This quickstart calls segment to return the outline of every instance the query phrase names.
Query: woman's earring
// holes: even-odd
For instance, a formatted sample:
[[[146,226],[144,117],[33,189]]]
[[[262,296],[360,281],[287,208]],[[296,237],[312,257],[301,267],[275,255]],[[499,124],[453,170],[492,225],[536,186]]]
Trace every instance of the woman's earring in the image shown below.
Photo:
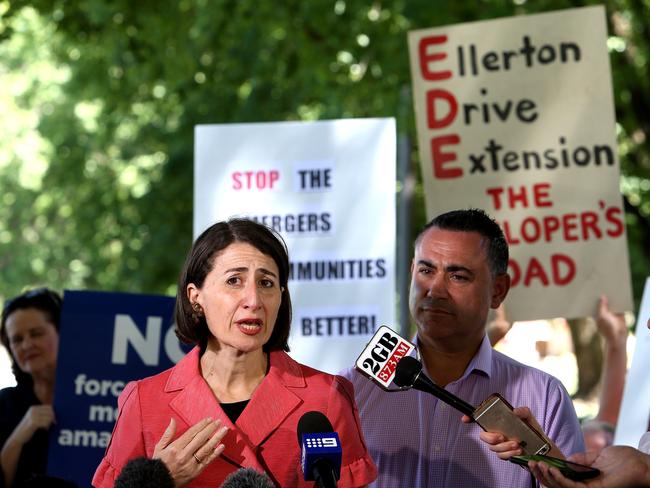
[[[204,316],[203,310],[200,305],[196,302],[192,303],[192,311],[191,316],[194,323],[198,324],[200,320],[200,318]]]

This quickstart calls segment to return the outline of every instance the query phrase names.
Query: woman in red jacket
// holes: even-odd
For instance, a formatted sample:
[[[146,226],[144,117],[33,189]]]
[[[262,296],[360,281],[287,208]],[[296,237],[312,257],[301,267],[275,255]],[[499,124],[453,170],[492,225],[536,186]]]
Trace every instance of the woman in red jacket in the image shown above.
[[[219,486],[228,475],[240,468],[252,468],[267,473],[279,487],[311,486],[312,482],[305,482],[300,467],[300,452],[296,432],[299,419],[306,412],[319,411],[326,415],[340,436],[343,452],[340,487],[364,486],[376,478],[376,469],[365,447],[351,385],[346,379],[318,371],[295,362],[287,355],[291,315],[291,302],[288,288],[289,260],[284,242],[267,227],[247,219],[232,219],[209,227],[194,243],[180,276],[176,304],[177,334],[182,341],[197,345],[176,366],[160,374],[128,385],[118,401],[120,411],[110,444],[92,482],[95,487],[111,487],[127,460],[141,456],[159,458],[165,462],[177,486]]]

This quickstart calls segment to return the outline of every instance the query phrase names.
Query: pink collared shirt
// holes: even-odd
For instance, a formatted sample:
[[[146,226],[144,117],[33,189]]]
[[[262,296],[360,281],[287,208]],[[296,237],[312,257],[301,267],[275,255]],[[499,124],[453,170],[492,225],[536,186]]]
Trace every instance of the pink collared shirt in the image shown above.
[[[530,473],[517,465],[500,459],[479,439],[480,427],[476,424],[461,423],[461,413],[429,394],[415,390],[387,393],[356,371],[348,370],[342,374],[352,381],[365,437],[370,453],[378,468],[378,478],[371,486],[378,488],[427,487],[464,488],[491,488],[495,487],[530,488],[532,480]],[[570,398],[559,380],[539,370],[522,364],[492,349],[486,336],[461,378],[447,385],[445,389],[473,405],[477,406],[492,393],[499,393],[515,407],[528,406],[546,433],[566,455],[584,451],[583,435]]]

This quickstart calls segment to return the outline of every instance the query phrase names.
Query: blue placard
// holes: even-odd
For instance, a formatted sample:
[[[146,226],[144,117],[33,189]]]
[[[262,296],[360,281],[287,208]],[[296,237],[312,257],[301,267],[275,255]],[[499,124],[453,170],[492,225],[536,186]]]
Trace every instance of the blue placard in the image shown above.
[[[74,481],[81,487],[90,486],[92,477],[105,452],[117,413],[117,398],[128,381],[152,375],[173,366],[189,349],[180,345],[174,333],[173,316],[174,298],[165,296],[79,291],[64,291],[54,404],[56,422],[50,434],[48,461],[48,474]]]

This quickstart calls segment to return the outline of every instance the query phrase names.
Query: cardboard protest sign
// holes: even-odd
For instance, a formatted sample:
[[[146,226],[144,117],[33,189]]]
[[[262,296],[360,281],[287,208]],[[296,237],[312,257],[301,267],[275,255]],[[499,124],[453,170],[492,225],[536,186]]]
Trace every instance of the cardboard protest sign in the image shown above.
[[[292,358],[327,372],[336,372],[352,365],[365,344],[382,323],[392,324],[395,319],[395,225],[396,139],[394,119],[348,119],[316,122],[286,122],[197,126],[195,133],[195,174],[194,237],[214,222],[234,216],[250,217],[278,231],[287,243],[291,262],[290,289],[294,311],[290,344]]]
[[[48,474],[74,481],[81,487],[90,486],[91,479],[104,454],[117,416],[117,398],[128,382],[155,374],[172,366],[183,357],[188,348],[181,347],[174,333],[173,320],[174,297],[80,291],[64,291],[54,404],[56,422],[50,432],[48,458]]]
[[[593,315],[599,294],[606,293],[615,311],[632,310],[632,300],[625,226],[619,184],[619,168],[615,136],[615,123],[604,7],[598,6],[411,31],[408,35],[420,155],[428,217],[453,209],[475,207],[484,209],[500,223],[509,242],[511,255],[509,270],[514,285],[506,302],[509,319],[516,320]]]

